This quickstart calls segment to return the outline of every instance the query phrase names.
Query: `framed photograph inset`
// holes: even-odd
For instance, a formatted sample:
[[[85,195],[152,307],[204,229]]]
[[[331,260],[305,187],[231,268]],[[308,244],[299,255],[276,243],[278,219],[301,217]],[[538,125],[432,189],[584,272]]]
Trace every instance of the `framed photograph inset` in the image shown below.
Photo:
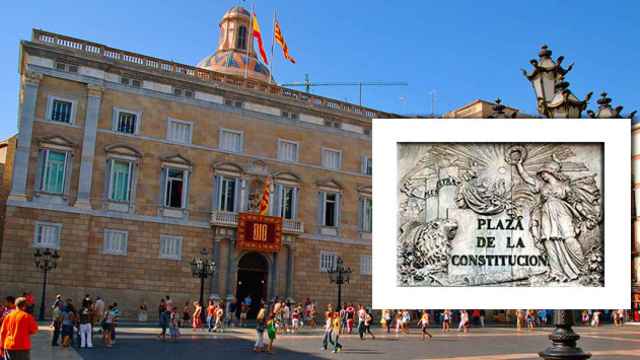
[[[373,306],[379,308],[627,308],[630,300],[630,122],[626,120],[507,119],[395,119],[391,120],[374,120],[373,151],[377,162],[373,177],[374,194],[373,259]]]

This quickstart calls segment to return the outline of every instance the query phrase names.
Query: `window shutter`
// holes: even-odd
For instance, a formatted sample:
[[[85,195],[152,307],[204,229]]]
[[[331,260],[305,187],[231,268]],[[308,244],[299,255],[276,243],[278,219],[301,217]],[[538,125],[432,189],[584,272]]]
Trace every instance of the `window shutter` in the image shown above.
[[[214,176],[213,186],[212,203],[212,209],[215,210],[219,210],[219,203],[221,180],[221,176]]]
[[[358,230],[361,231],[364,229],[364,214],[365,210],[364,208],[365,204],[364,200],[361,196],[358,200]]]
[[[104,180],[105,188],[104,195],[105,199],[109,199],[110,197],[111,181],[111,172],[113,159],[109,159],[106,161],[105,168],[105,182]]]
[[[166,206],[166,184],[167,174],[168,168],[161,168],[160,189],[161,189],[160,200],[161,206]]]
[[[341,198],[342,198],[340,193],[337,193],[336,196],[336,204],[335,221],[335,225],[336,227],[340,227],[341,211]]]
[[[273,211],[272,216],[282,216],[282,203],[284,195],[283,192],[284,189],[282,184],[277,184],[276,187],[273,201],[274,201]]]
[[[234,195],[234,206],[233,210],[234,212],[238,212],[241,210],[240,205],[240,191],[241,181],[239,178],[235,178]]]
[[[247,211],[249,208],[249,191],[248,187],[247,180],[243,179],[241,181],[242,188],[241,186],[242,206],[242,211]]]
[[[325,212],[325,201],[326,193],[324,192],[318,192],[318,197],[317,216],[317,220],[318,226],[324,226],[325,222],[324,216]]]
[[[293,203],[292,215],[293,219],[297,219],[298,217],[298,204],[299,188],[297,187],[295,187],[293,193],[293,199],[292,203]]]
[[[188,208],[189,198],[189,189],[190,171],[184,169],[183,174],[183,179],[184,185],[183,183],[182,200],[182,204],[181,204],[183,209],[187,209]]]
[[[43,190],[42,182],[44,177],[44,164],[47,151],[46,149],[41,149],[39,152],[38,161],[38,165],[36,174],[36,178],[35,182],[37,191],[39,191]]]
[[[64,178],[63,193],[67,196],[70,192],[71,175],[72,165],[72,156],[70,152],[65,152],[65,159]]]

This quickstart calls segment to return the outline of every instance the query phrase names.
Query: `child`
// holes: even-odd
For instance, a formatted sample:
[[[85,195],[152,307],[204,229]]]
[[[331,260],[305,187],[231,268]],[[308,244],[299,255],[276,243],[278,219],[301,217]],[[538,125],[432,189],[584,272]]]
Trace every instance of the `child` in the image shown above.
[[[276,331],[277,333],[276,324],[274,317],[272,315],[267,322],[267,323],[266,327],[269,340],[269,343],[267,347],[267,352],[271,353],[273,348],[273,343],[276,337]]]
[[[430,337],[428,338],[430,339],[432,338],[432,334],[430,334],[427,330],[427,328],[429,324],[429,313],[425,310],[421,318],[418,323],[418,326],[420,326],[422,330],[422,338],[423,342],[425,339],[425,335]]]
[[[171,341],[176,341],[179,335],[179,331],[178,316],[174,306],[171,312],[170,317],[169,328]]]

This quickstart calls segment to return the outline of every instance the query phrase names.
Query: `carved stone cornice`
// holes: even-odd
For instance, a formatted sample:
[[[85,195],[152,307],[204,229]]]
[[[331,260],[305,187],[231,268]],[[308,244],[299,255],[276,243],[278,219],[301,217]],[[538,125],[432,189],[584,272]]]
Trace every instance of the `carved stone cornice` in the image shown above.
[[[40,81],[42,80],[43,76],[42,74],[31,71],[25,71],[27,72],[23,73],[22,78],[24,85],[26,85],[39,86]]]
[[[87,84],[87,92],[88,96],[93,97],[101,97],[104,90],[104,87],[98,85],[92,84]]]

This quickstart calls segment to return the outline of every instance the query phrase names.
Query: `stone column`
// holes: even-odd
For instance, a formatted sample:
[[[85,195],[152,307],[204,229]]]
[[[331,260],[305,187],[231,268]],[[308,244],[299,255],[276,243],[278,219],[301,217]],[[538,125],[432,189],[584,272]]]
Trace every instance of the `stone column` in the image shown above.
[[[220,239],[218,239],[216,235],[217,230],[215,226],[212,227],[213,232],[213,236],[212,257],[214,262],[216,266],[216,271],[212,274],[211,281],[211,286],[210,297],[217,300],[220,299],[219,289],[220,273]]]
[[[88,91],[87,106],[84,127],[84,134],[82,148],[78,195],[77,200],[74,206],[81,208],[91,208],[90,200],[92,180],[93,166],[95,154],[97,124],[100,112],[102,92],[102,87],[90,84],[87,85]]]
[[[230,238],[228,243],[227,266],[225,277],[225,290],[227,294],[225,298],[229,301],[234,297],[233,288],[231,281],[236,278],[237,266],[235,257],[234,253],[235,243],[235,238]]]
[[[293,257],[294,251],[293,244],[286,244],[287,250],[287,257],[286,274],[286,278],[285,299],[294,299],[293,288],[293,267],[294,261]]]
[[[274,252],[272,256],[271,272],[270,277],[270,282],[269,289],[270,289],[268,297],[270,299],[278,295],[278,291],[277,286],[278,282],[277,281],[278,274],[277,269],[277,265],[278,253]]]
[[[26,188],[32,139],[33,123],[35,119],[35,113],[37,96],[39,85],[42,75],[28,71],[22,75],[22,96],[19,107],[17,143],[14,160],[12,185],[9,199],[13,200],[26,201]]]

